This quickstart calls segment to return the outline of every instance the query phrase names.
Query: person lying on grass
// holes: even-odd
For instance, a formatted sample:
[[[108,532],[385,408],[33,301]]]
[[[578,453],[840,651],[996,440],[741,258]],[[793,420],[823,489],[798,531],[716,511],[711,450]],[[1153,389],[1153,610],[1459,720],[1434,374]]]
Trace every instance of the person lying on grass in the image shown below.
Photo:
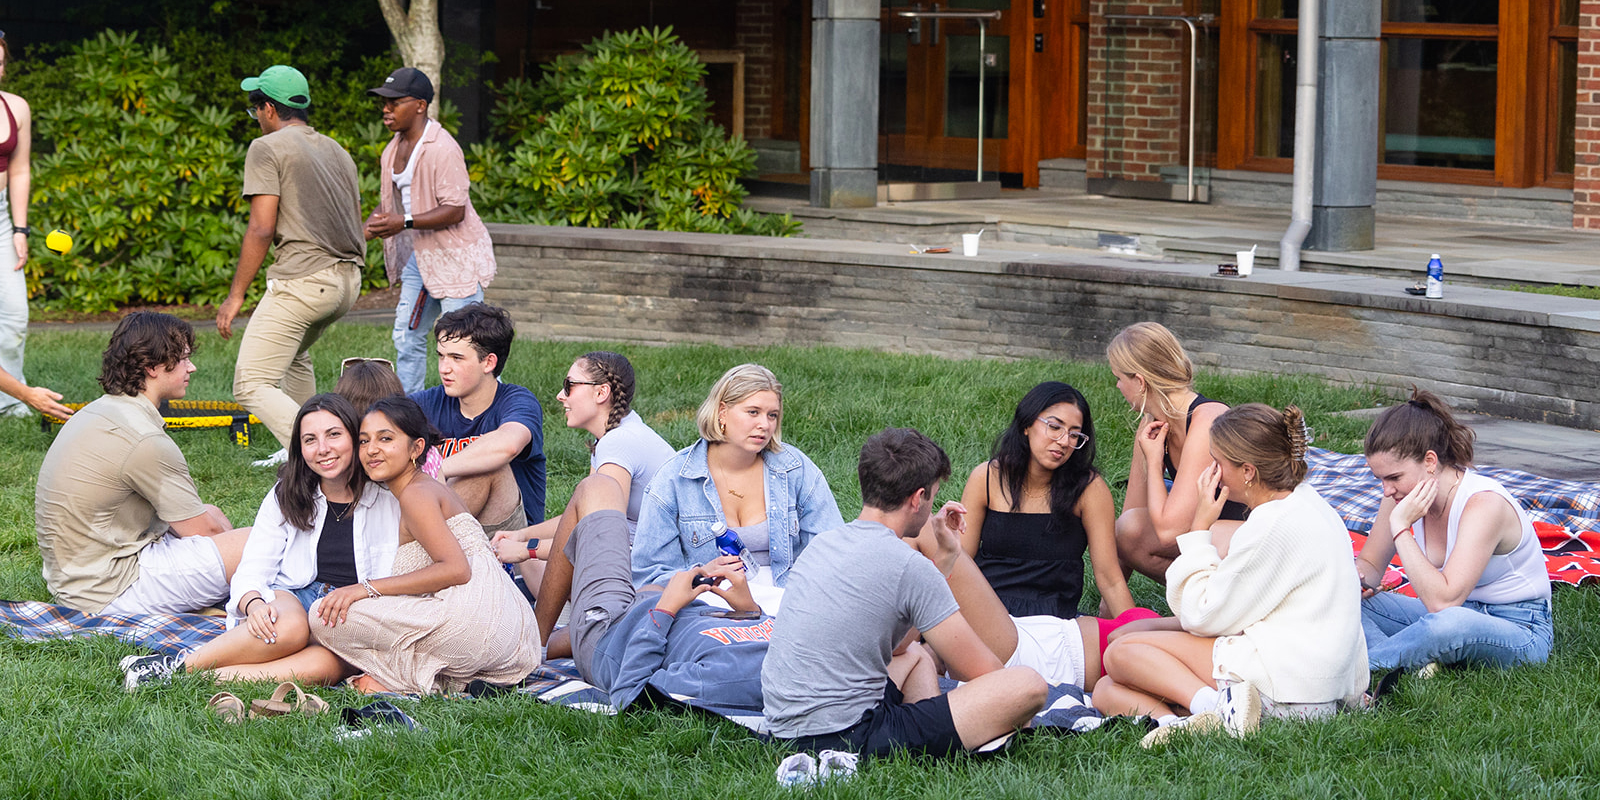
[[[308,607],[335,589],[389,576],[394,563],[401,506],[391,493],[368,478],[356,459],[357,411],[342,395],[328,393],[314,396],[299,411],[292,426],[293,442],[275,485],[264,500],[248,537],[239,569],[234,573],[227,609],[238,623],[215,639],[179,657],[149,656],[128,659],[124,664],[125,686],[131,691],[142,684],[164,680],[175,671],[215,670],[219,680],[279,680],[293,678],[312,684],[332,684],[345,676],[344,666],[326,648],[308,647]]]
[[[931,516],[933,497],[950,472],[949,459],[936,443],[913,429],[890,429],[871,436],[862,447],[858,468],[864,505],[858,520],[818,536],[795,563],[761,675],[765,714],[773,736],[800,750],[834,749],[881,757],[899,749],[938,755],[973,749],[1026,725],[1043,706],[1048,688],[1038,673],[1026,667],[1005,667],[963,617],[945,579],[955,563],[934,564],[900,541],[933,524],[947,528],[946,536],[960,537],[953,511]],[[940,692],[935,657],[965,684],[946,695]],[[912,627],[920,630],[927,645],[909,644],[894,652]]]
[[[1369,430],[1364,447],[1371,470],[1382,484],[1384,498],[1356,564],[1362,580],[1362,618],[1371,669],[1416,668],[1429,664],[1481,664],[1500,667],[1547,661],[1553,644],[1550,582],[1541,545],[1524,510],[1501,484],[1472,470],[1474,432],[1455,420],[1447,403],[1431,392],[1415,389],[1409,401],[1386,410]],[[1387,566],[1397,552],[1416,594],[1415,598],[1380,591]]]
[[[1133,623],[1123,629],[1104,654],[1105,675],[1093,692],[1094,705],[1105,715],[1150,715],[1164,725],[1146,737],[1145,746],[1157,745],[1178,727],[1177,713],[1186,709],[1191,716],[1184,721],[1195,732],[1223,727],[1236,736],[1249,733],[1258,725],[1264,706],[1274,715],[1311,717],[1332,713],[1341,701],[1358,702],[1369,680],[1347,532],[1339,516],[1305,479],[1307,433],[1299,410],[1291,405],[1283,413],[1261,404],[1247,404],[1225,412],[1211,424],[1211,465],[1201,474],[1191,531],[1177,538],[1180,554],[1167,571],[1167,600],[1176,617]],[[1226,557],[1219,556],[1210,532],[1226,502],[1237,499],[1251,511],[1233,534]]]
[[[555,533],[539,600],[559,609],[571,597],[573,624],[553,634],[548,656],[571,654],[583,679],[608,693],[619,712],[652,692],[691,697],[720,712],[760,714],[763,704],[760,673],[773,623],[751,597],[741,559],[727,555],[673,574],[663,585],[633,586],[628,542],[627,495],[611,476],[598,472],[579,482]],[[719,610],[697,599],[709,593],[722,598],[733,611]]]

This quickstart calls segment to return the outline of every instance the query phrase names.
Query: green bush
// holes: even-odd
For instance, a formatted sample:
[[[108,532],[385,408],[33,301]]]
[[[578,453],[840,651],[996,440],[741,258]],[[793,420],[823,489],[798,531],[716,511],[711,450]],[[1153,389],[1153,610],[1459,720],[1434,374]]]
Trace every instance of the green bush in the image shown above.
[[[36,227],[66,229],[76,238],[74,252],[60,257],[36,246],[28,266],[29,294],[41,308],[94,312],[141,304],[218,303],[227,296],[249,209],[240,194],[246,145],[261,133],[247,115],[238,80],[273,63],[309,63],[322,73],[307,72],[313,87],[312,124],[350,150],[360,173],[364,213],[377,203],[377,154],[389,139],[365,90],[379,82],[397,63],[390,57],[365,56],[350,70],[331,64],[328,57],[295,59],[290,52],[253,50],[247,57],[215,33],[186,29],[174,33],[175,48],[141,41],[139,34],[110,31],[62,49],[56,58],[26,60],[9,86],[29,99],[36,117],[32,220]],[[386,285],[380,247],[369,246],[364,282],[367,287]],[[453,106],[441,105],[447,126],[458,117]],[[258,280],[246,305],[253,305],[265,283]]]
[[[469,148],[477,209],[488,219],[507,222],[792,236],[800,226],[789,217],[754,213],[741,206],[746,194],[736,179],[753,171],[756,154],[743,140],[732,139],[710,120],[710,102],[703,86],[704,66],[667,28],[609,34],[585,46],[586,55],[557,59],[536,86],[520,78],[500,87],[491,122],[495,140]]]

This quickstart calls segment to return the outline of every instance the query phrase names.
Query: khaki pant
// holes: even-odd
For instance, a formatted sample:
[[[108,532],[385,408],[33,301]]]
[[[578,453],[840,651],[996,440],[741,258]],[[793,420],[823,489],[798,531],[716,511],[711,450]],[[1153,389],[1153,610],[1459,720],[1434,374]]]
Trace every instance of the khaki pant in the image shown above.
[[[251,317],[242,337],[234,377],[234,396],[240,404],[258,417],[285,448],[291,445],[293,421],[301,405],[316,393],[315,375],[308,350],[328,327],[350,310],[359,296],[361,276],[359,265],[343,262],[302,278],[269,280],[267,292]]]

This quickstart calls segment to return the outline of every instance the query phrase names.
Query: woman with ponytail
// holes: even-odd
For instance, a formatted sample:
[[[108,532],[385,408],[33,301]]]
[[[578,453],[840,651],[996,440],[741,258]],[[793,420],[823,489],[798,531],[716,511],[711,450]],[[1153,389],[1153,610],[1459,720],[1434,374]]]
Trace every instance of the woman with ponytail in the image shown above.
[[[1180,553],[1167,572],[1167,599],[1176,616],[1167,629],[1130,632],[1114,640],[1104,656],[1105,676],[1094,691],[1094,704],[1105,714],[1153,715],[1163,725],[1146,739],[1147,746],[1163,741],[1181,709],[1192,715],[1181,724],[1197,732],[1221,727],[1238,736],[1255,729],[1263,711],[1276,716],[1309,717],[1332,713],[1341,701],[1358,700],[1369,679],[1359,604],[1351,588],[1357,578],[1348,553],[1348,534],[1340,517],[1305,479],[1308,432],[1299,409],[1291,406],[1281,412],[1258,403],[1228,410],[1213,422],[1210,433],[1212,462],[1198,479],[1198,502],[1189,531],[1176,539]],[[1226,558],[1219,556],[1210,531],[1227,501],[1241,502],[1251,512],[1233,534]]]
[[[580,357],[569,367],[557,397],[564,410],[567,427],[582,429],[595,438],[589,445],[591,473],[605,474],[617,482],[628,501],[627,523],[631,534],[636,526],[645,491],[659,467],[674,455],[674,449],[632,409],[636,388],[635,372],[627,358],[615,352],[595,351]],[[537,594],[543,577],[544,559],[549,559],[549,545],[563,519],[558,517],[524,529],[495,534],[493,542],[498,559],[507,564],[519,564],[529,591]],[[552,623],[559,609],[551,611]]]
[[[1381,482],[1384,496],[1369,536],[1356,562],[1362,583],[1362,617],[1372,669],[1468,663],[1502,667],[1547,661],[1553,642],[1550,583],[1542,551],[1527,514],[1501,484],[1472,470],[1474,434],[1454,418],[1448,405],[1432,392],[1414,389],[1410,400],[1383,412],[1370,430],[1363,445],[1371,471]],[[1388,563],[1398,553],[1417,598],[1384,593],[1382,582]]]

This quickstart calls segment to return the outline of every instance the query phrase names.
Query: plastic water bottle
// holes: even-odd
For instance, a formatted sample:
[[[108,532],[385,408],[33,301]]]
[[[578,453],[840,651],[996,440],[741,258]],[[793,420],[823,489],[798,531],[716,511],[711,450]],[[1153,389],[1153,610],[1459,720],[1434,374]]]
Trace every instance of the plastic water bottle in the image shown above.
[[[1440,254],[1432,254],[1427,266],[1426,297],[1432,299],[1442,299],[1443,273],[1443,267]]]
[[[712,529],[716,537],[716,543],[721,554],[739,557],[743,561],[747,579],[754,577],[759,567],[753,556],[745,546],[738,534],[728,529],[722,521],[717,521]]]

